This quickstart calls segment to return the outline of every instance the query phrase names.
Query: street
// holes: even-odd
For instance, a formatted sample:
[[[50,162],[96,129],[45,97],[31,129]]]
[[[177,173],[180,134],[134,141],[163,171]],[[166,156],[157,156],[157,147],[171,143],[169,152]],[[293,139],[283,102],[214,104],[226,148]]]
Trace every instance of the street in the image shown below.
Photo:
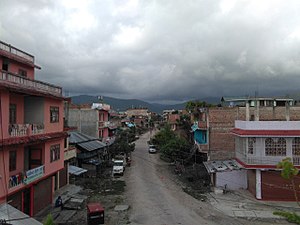
[[[132,165],[126,172],[127,197],[128,201],[131,206],[131,213],[130,218],[131,224],[163,224],[184,224],[188,225],[195,224],[245,224],[240,221],[230,217],[223,215],[215,210],[209,203],[202,202],[183,192],[180,186],[175,183],[177,182],[168,175],[167,164],[159,159],[159,154],[149,154],[147,142],[150,138],[150,134],[146,133],[137,141],[135,150],[132,154]]]

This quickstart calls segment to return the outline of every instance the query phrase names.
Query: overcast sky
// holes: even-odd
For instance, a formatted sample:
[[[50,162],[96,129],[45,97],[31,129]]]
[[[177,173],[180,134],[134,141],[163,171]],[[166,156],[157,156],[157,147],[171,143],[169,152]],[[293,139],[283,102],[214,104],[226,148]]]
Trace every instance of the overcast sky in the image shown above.
[[[292,92],[300,92],[300,0],[281,0],[236,0],[181,0],[159,0],[155,1],[145,0],[56,0],[0,0],[0,39],[35,56],[36,63],[43,68],[35,73],[37,79],[58,85],[71,95],[83,94],[100,95],[123,98],[135,98],[150,101],[170,102],[209,97],[252,95],[257,92],[261,95],[273,94],[278,96]]]

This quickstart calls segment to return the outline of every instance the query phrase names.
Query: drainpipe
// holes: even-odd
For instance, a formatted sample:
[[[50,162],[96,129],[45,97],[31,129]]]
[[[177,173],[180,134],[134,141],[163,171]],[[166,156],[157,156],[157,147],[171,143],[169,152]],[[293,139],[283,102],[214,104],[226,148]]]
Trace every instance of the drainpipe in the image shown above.
[[[246,101],[246,121],[249,121],[250,119],[250,112],[249,101]]]
[[[259,100],[255,100],[255,109],[256,107],[255,114],[255,121],[259,121]]]

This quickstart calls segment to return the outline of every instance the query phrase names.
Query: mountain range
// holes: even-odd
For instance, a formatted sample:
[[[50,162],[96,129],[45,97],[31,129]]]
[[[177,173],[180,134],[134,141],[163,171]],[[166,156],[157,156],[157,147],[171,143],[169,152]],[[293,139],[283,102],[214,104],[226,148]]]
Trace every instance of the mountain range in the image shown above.
[[[103,96],[103,102],[107,104],[111,105],[112,108],[117,111],[125,111],[130,108],[136,108],[141,107],[148,108],[150,112],[162,113],[163,110],[172,109],[178,110],[180,109],[184,109],[186,104],[186,102],[179,104],[175,104],[169,105],[165,104],[151,103],[144,101],[136,99],[122,99]],[[77,104],[83,104],[94,103],[99,102],[98,96],[84,95],[78,95],[80,96],[75,96],[71,97],[72,103]],[[217,103],[221,100],[220,99],[214,98],[207,98],[200,101],[205,101],[209,103]]]

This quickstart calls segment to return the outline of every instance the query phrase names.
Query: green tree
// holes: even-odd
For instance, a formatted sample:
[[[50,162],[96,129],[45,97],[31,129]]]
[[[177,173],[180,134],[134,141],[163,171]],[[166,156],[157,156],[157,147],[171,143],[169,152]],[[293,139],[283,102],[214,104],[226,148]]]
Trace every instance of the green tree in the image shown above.
[[[43,225],[55,225],[53,219],[52,215],[50,214],[48,214],[46,219],[44,220]]]
[[[283,178],[291,181],[292,187],[294,192],[295,200],[296,200],[298,205],[300,206],[300,204],[298,200],[298,197],[296,188],[294,178],[298,175],[299,171],[293,164],[291,161],[291,158],[286,158],[282,160],[282,161],[277,164],[277,168],[283,169],[281,171],[281,177],[283,177]]]

